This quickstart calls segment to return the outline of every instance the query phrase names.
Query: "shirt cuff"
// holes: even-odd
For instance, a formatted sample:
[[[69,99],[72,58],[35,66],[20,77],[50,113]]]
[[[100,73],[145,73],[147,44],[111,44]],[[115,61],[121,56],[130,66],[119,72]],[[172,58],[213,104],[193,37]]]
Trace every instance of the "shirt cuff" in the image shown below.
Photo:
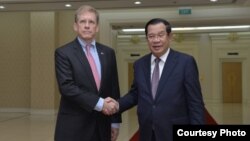
[[[118,123],[112,123],[111,126],[113,128],[120,128],[120,124]]]
[[[104,101],[104,99],[103,98],[99,98],[99,99],[94,109],[95,110],[100,112],[101,110],[102,112]]]

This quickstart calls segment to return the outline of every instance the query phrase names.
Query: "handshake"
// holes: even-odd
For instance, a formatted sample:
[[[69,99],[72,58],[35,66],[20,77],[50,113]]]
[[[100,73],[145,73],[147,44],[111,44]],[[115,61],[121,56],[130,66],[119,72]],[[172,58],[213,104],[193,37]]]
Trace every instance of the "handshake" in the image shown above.
[[[103,114],[108,115],[112,115],[118,112],[119,110],[119,103],[117,101],[110,97],[108,97],[104,99],[104,103],[102,111]]]

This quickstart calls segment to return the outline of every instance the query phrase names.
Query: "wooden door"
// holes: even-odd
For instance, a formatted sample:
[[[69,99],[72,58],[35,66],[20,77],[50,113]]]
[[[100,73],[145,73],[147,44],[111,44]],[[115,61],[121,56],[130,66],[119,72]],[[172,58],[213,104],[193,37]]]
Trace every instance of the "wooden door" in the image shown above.
[[[133,74],[134,76],[133,67],[133,63],[128,63],[128,84],[129,88],[130,88],[133,82],[133,77],[134,79]]]
[[[223,62],[222,65],[222,88],[223,102],[226,103],[241,103],[242,101],[242,63],[240,62]]]

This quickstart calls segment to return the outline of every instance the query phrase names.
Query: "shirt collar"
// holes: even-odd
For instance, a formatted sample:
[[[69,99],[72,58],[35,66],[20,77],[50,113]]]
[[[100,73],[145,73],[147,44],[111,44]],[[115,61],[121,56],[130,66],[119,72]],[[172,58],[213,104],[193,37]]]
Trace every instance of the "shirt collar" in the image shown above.
[[[79,37],[77,37],[78,40],[80,44],[84,49],[86,45],[86,42]],[[96,45],[96,41],[94,39],[91,43],[91,44],[95,49]]]
[[[168,48],[166,52],[160,57],[161,61],[163,61],[165,63],[170,51],[170,48]],[[156,55],[155,57],[152,53],[151,58],[151,64],[155,62],[154,61],[156,57]]]

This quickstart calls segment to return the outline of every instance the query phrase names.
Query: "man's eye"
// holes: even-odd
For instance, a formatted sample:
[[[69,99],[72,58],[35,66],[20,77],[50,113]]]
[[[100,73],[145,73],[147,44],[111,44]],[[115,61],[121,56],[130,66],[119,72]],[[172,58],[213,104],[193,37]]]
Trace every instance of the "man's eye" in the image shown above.
[[[164,34],[160,34],[157,36],[162,37],[164,36]]]
[[[89,21],[90,24],[95,24],[95,22],[93,21]]]
[[[86,23],[86,21],[84,20],[82,20],[78,23]]]

